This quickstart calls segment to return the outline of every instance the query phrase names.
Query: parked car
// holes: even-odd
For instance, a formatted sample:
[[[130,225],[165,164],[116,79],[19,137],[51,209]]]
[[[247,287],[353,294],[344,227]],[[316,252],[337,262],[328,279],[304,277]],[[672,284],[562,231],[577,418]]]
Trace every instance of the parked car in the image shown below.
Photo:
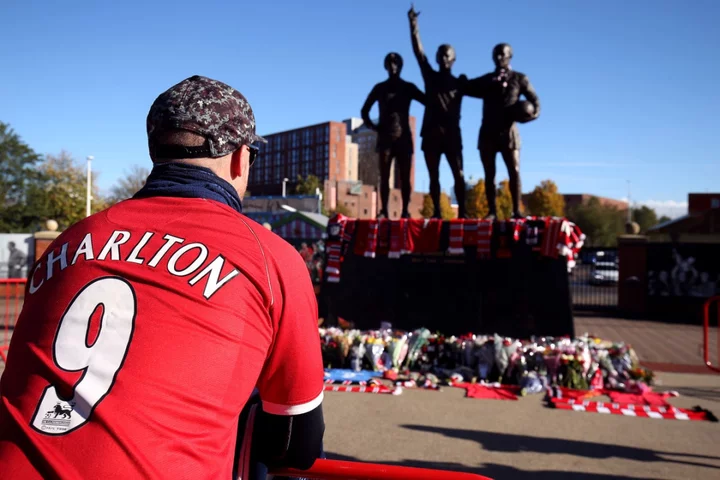
[[[592,259],[592,263],[595,264],[599,262],[606,263],[618,262],[617,251],[615,250],[604,251],[600,250],[595,252]]]
[[[590,285],[600,285],[617,284],[619,279],[619,271],[617,263],[613,262],[599,261],[594,263],[590,277]]]

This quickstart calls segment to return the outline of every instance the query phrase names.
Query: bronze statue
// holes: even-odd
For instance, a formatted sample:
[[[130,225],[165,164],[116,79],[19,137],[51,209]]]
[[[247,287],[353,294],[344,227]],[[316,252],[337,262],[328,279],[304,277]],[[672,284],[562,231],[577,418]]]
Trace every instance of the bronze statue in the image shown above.
[[[399,166],[402,198],[402,218],[411,218],[408,210],[412,189],[410,182],[413,148],[413,140],[409,122],[409,108],[413,99],[425,105],[425,95],[415,85],[400,78],[400,74],[403,66],[403,58],[397,53],[391,52],[385,57],[384,65],[389,77],[386,81],[376,84],[368,96],[361,110],[361,116],[366,126],[377,132],[377,142],[376,151],[379,155],[381,208],[379,217],[389,218],[388,205],[390,186],[389,180],[393,160],[397,161]],[[370,111],[376,101],[379,105],[379,121],[376,126],[369,117]]]
[[[430,180],[430,193],[434,207],[434,218],[440,218],[440,196],[439,169],[441,156],[445,154],[451,168],[455,183],[454,189],[459,208],[459,218],[465,218],[465,182],[463,172],[462,142],[460,124],[460,115],[463,85],[467,80],[465,76],[456,77],[450,72],[457,56],[451,45],[443,44],[437,50],[436,59],[440,70],[434,70],[427,59],[421,43],[418,26],[418,13],[412,6],[408,13],[413,50],[418,61],[425,84],[426,104],[421,132],[422,142],[421,148],[424,153]]]
[[[495,46],[493,50],[493,59],[496,68],[494,72],[469,81],[464,90],[465,95],[483,99],[483,118],[479,134],[478,147],[485,174],[485,185],[489,211],[488,218],[494,218],[496,214],[495,162],[496,154],[500,152],[508,170],[514,217],[521,218],[520,207],[521,184],[519,172],[520,154],[520,138],[516,123],[523,123],[534,120],[539,116],[540,108],[538,97],[527,76],[512,69],[510,63],[513,55],[512,48],[506,42]],[[528,101],[518,101],[521,94]]]

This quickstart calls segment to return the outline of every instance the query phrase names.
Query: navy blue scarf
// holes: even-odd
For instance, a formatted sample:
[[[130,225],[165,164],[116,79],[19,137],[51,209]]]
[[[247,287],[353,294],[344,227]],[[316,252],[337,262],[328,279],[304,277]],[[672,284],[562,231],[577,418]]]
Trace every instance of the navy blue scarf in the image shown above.
[[[135,194],[132,198],[144,198],[160,196],[190,198],[199,198],[215,200],[228,206],[242,214],[242,207],[240,198],[231,184],[219,177],[208,168],[180,163],[165,163],[154,166],[143,188]]]

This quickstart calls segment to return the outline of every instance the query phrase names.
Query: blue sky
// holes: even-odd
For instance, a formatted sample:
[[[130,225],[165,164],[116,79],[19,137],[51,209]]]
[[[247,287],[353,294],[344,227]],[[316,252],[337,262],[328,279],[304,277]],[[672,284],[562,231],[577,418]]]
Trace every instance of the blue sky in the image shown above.
[[[0,66],[0,121],[8,123],[39,153],[57,153],[64,148],[80,160],[93,154],[104,190],[134,164],[149,166],[144,123],[149,106],[160,92],[190,75],[201,74],[222,80],[245,93],[255,110],[259,132],[265,134],[325,121],[356,117],[371,86],[387,77],[381,62],[388,51],[397,51],[406,59],[402,77],[422,87],[422,78],[412,53],[406,13],[411,2],[391,0],[340,1],[233,1],[116,2],[4,0],[0,6]],[[542,115],[537,121],[522,126],[521,174],[526,192],[543,179],[552,178],[564,193],[589,193],[616,198],[626,198],[630,179],[633,200],[656,206],[663,213],[682,215],[688,192],[717,191],[720,165],[716,146],[719,130],[720,28],[720,0],[649,0],[590,2],[570,0],[498,2],[417,0],[423,45],[432,53],[440,43],[451,43],[458,51],[454,72],[474,77],[492,70],[491,49],[495,43],[508,42],[514,47],[513,68],[528,75],[541,99]],[[480,100],[464,99],[462,121],[466,176],[483,177],[476,146],[482,105]],[[427,191],[427,174],[420,152],[415,188]],[[442,166],[441,181],[445,190],[453,188],[449,168]],[[414,104],[410,113],[421,119],[423,106]],[[507,177],[499,157],[498,180]]]

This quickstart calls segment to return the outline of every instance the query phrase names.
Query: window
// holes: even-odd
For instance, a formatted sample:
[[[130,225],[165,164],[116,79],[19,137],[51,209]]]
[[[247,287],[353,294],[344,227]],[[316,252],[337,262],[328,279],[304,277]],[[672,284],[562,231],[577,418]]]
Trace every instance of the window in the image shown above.
[[[273,161],[272,160],[274,182],[279,183],[282,181],[283,175],[280,152],[276,152],[276,153],[272,155]]]
[[[291,151],[290,172],[291,177],[290,178],[294,180],[300,172],[299,169],[299,150],[295,149]]]
[[[304,178],[305,177],[310,173],[310,162],[306,159],[304,153],[303,156],[300,162],[301,174]]]
[[[293,132],[292,135],[292,148],[297,148],[299,145],[299,133],[297,132]]]
[[[325,125],[324,128],[324,141],[327,142],[329,141],[329,125]]]
[[[329,149],[327,144],[326,143],[323,147],[323,158],[326,160],[330,159],[329,158]]]
[[[368,210],[366,209],[364,209],[364,214],[367,215],[368,214]]]

